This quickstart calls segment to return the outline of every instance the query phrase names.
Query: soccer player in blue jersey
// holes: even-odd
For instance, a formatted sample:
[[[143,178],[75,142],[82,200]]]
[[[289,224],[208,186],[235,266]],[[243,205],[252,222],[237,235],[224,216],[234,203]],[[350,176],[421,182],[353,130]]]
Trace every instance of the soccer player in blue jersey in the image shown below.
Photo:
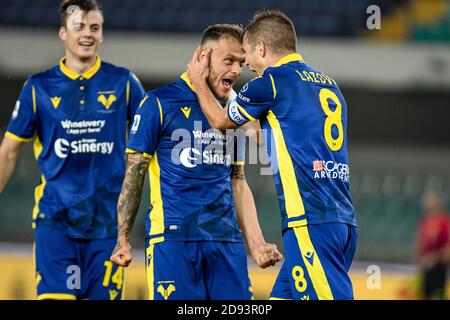
[[[282,258],[275,245],[265,243],[258,221],[253,197],[244,176],[243,157],[244,145],[243,136],[230,132],[224,133],[212,129],[201,109],[194,88],[185,72],[179,80],[151,91],[144,98],[135,116],[128,145],[127,171],[118,204],[119,233],[117,246],[111,258],[117,265],[128,266],[132,258],[129,237],[138,208],[145,174],[149,169],[151,200],[151,208],[146,218],[146,266],[150,300],[157,300],[207,300],[251,299],[252,293],[247,268],[247,258],[240,227],[254,261],[261,267],[272,265]],[[224,106],[235,94],[232,87],[241,72],[244,56],[241,48],[242,28],[235,25],[221,24],[208,27],[203,34],[202,47],[211,48],[211,71],[208,84],[214,94],[214,98]]]
[[[349,172],[347,150],[347,108],[346,103],[335,81],[321,72],[308,65],[296,51],[296,35],[293,22],[279,10],[268,10],[256,14],[244,32],[243,48],[246,54],[245,63],[252,70],[256,71],[259,76],[243,87],[235,101],[224,109],[217,104],[207,84],[210,51],[205,48],[198,48],[188,67],[190,77],[196,89],[202,108],[212,127],[220,129],[232,128],[260,118],[262,128],[266,130],[267,149],[270,158],[281,211],[285,260],[271,293],[272,299],[353,299],[353,289],[348,273],[355,252],[357,237],[357,226],[349,190]]]
[[[42,172],[41,183],[35,190],[36,203],[33,212],[33,224],[35,228],[35,244],[37,299],[121,299],[123,284],[123,269],[112,264],[109,259],[114,247],[117,230],[117,219],[116,206],[125,170],[125,152],[127,128],[144,93],[143,88],[133,73],[126,69],[101,61],[97,54],[102,38],[103,13],[95,0],[66,0],[60,5],[61,23],[59,35],[65,46],[65,56],[57,66],[28,78],[18,99],[0,149],[0,192],[4,188],[13,172],[20,149],[25,142],[34,140],[35,157]]]

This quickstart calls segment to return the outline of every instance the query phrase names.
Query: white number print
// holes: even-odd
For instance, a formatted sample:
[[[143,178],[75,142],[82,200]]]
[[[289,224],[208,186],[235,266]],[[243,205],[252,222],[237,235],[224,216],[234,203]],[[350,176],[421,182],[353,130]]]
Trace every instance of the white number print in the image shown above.
[[[133,124],[131,129],[131,133],[136,133],[139,127],[141,118],[141,115],[135,115],[134,118]]]
[[[15,107],[12,114],[12,119],[16,119],[18,115],[21,103],[20,100],[17,100],[16,105],[15,103]]]

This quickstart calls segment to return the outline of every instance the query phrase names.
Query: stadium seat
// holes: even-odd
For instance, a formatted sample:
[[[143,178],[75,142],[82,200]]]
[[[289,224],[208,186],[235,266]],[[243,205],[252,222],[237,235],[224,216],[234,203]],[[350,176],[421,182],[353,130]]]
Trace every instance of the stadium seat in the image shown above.
[[[310,0],[299,1],[293,0],[288,0],[281,2],[275,0],[245,1],[239,1],[217,0],[212,2],[207,0],[192,0],[187,3],[182,0],[148,1],[140,0],[121,1],[116,0],[102,1],[106,19],[106,27],[110,29],[143,30],[155,32],[201,32],[205,26],[220,22],[226,22],[246,24],[257,9],[272,8],[279,8],[288,14],[294,22],[300,35],[327,36],[359,36],[365,28],[365,10],[369,4],[378,4],[383,7],[383,12],[388,12],[400,2],[393,0],[356,0],[351,2],[343,0],[326,0],[322,1]],[[39,26],[53,28],[57,25],[58,18],[53,15],[48,14],[48,8],[56,7],[53,0],[45,0],[38,2],[27,0],[12,1],[0,0],[1,11],[0,16],[0,25],[29,26]],[[415,30],[417,35],[424,34],[422,30]]]

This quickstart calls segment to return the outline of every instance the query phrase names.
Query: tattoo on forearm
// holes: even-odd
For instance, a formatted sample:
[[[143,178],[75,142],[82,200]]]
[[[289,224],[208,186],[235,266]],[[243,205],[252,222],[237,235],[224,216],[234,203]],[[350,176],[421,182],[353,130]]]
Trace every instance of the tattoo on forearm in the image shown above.
[[[134,223],[139,207],[145,175],[149,165],[150,160],[139,153],[129,154],[127,158],[127,166],[125,178],[122,187],[118,202],[118,214],[119,236],[125,236],[128,240]]]
[[[234,179],[241,180],[245,180],[244,170],[243,166],[237,165],[233,165],[232,167],[232,171],[231,178]]]

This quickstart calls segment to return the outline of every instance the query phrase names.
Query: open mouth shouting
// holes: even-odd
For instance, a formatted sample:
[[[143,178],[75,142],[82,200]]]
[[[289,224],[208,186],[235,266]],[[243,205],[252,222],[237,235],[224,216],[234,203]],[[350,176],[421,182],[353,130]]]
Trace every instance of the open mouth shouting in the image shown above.
[[[227,91],[232,89],[233,83],[234,85],[235,80],[229,79],[224,78],[223,80],[222,78],[222,84],[223,86]]]

